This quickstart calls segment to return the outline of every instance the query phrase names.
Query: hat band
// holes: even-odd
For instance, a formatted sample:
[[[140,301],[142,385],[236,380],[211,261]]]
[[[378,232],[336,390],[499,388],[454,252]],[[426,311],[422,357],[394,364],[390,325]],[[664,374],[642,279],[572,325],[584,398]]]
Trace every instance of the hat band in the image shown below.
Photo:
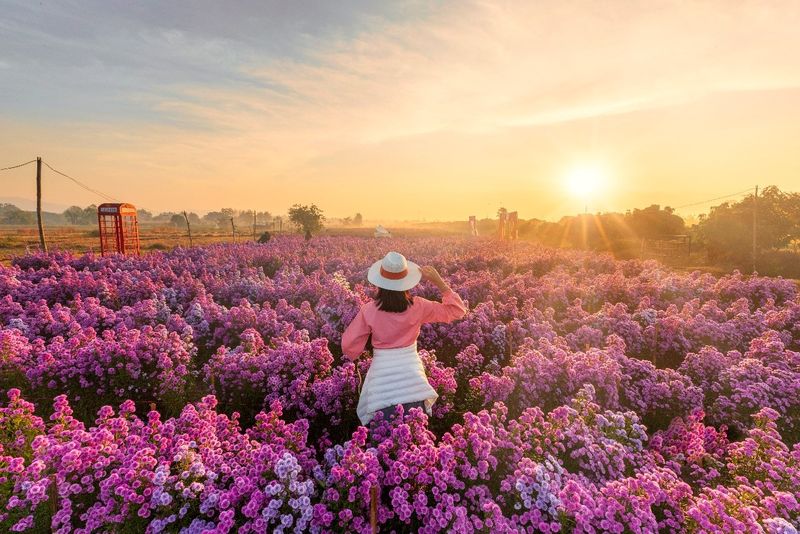
[[[408,269],[404,269],[399,272],[392,272],[385,270],[381,265],[380,272],[381,276],[387,279],[393,280],[397,280],[405,278],[408,273]]]

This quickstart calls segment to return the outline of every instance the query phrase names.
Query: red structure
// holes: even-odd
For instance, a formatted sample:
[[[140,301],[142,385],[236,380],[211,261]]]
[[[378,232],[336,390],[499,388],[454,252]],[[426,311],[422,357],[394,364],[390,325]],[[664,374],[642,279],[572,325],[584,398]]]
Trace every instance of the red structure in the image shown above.
[[[507,238],[507,232],[508,214],[506,208],[501,208],[498,212],[498,238],[502,240]]]
[[[97,207],[101,254],[104,256],[108,253],[132,254],[140,255],[140,248],[137,213],[135,208],[132,204],[124,203],[104,203]]]
[[[515,211],[508,213],[507,220],[506,239],[514,240],[518,239],[518,212]]]

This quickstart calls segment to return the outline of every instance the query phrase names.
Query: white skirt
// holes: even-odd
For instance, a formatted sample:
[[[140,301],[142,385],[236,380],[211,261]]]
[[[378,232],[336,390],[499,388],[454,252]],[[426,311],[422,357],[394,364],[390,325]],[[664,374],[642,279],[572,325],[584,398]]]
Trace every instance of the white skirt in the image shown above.
[[[424,367],[417,351],[417,344],[405,347],[388,349],[374,348],[372,361],[363,383],[357,409],[357,414],[362,424],[367,425],[372,419],[375,412],[385,408],[412,402],[424,402],[426,412],[430,415],[432,406],[439,396],[428,382]]]

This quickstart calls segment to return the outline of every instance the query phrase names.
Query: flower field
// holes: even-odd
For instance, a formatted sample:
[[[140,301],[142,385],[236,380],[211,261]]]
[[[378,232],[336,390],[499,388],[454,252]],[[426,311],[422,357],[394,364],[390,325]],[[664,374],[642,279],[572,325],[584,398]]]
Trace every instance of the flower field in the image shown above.
[[[380,532],[798,532],[800,522],[800,294],[794,282],[773,278],[676,273],[653,262],[620,262],[603,255],[546,249],[523,243],[418,238],[388,242],[355,238],[320,238],[308,242],[285,236],[264,245],[221,245],[148,254],[140,258],[54,255],[24,255],[0,272],[0,530],[42,532],[370,532],[370,493],[377,487]],[[369,433],[355,418],[359,381],[370,365],[366,354],[354,365],[341,357],[341,333],[373,290],[365,282],[366,267],[392,247],[418,263],[434,265],[468,304],[469,315],[451,325],[425,325],[418,341],[431,384],[441,395],[430,418],[417,409],[393,421],[379,421]],[[439,299],[433,287],[422,285],[416,290],[426,298]]]

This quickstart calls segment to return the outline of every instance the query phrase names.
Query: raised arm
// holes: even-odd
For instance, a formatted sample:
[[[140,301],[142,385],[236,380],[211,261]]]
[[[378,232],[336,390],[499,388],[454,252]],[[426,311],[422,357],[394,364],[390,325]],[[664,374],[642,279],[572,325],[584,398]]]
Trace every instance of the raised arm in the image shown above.
[[[341,344],[343,353],[349,360],[356,360],[360,354],[364,351],[367,341],[371,332],[371,330],[365,319],[362,307],[356,316],[343,333]]]
[[[424,280],[428,280],[437,286],[442,293],[442,301],[441,303],[424,299],[418,299],[424,307],[422,318],[422,322],[426,323],[433,322],[449,322],[463,317],[466,313],[466,307],[463,301],[458,294],[454,292],[433,267],[427,266],[421,268]]]

